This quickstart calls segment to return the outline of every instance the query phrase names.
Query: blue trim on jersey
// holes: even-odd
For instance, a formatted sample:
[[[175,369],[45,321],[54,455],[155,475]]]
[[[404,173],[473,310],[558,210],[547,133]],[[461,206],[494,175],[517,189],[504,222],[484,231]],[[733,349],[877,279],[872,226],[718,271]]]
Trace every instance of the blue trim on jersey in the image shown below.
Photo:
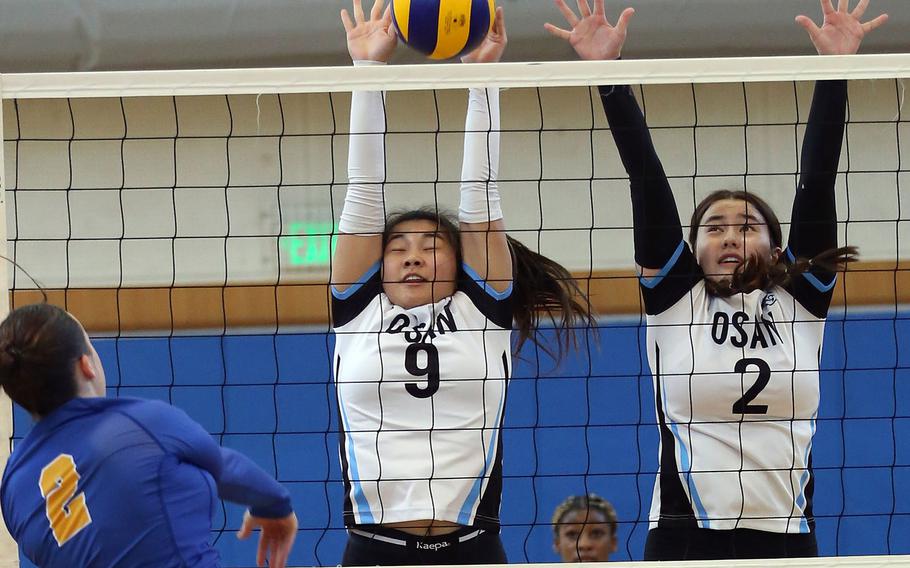
[[[682,240],[671,257],[661,269],[658,274],[651,277],[645,277],[640,272],[639,276],[640,284],[648,289],[652,289],[656,287],[670,271],[678,260],[682,253],[686,244],[684,240]]]
[[[698,514],[699,519],[703,521],[703,528],[710,529],[710,520],[698,494],[697,488],[691,478],[691,464],[685,444],[683,443],[676,423],[670,419],[666,410],[667,406],[666,401],[666,388],[661,388],[664,410],[664,415],[669,426],[679,447],[682,461],[681,468],[684,473],[691,497]]]
[[[331,286],[332,295],[339,300],[344,300],[351,296],[365,284],[380,268],[380,262],[378,261],[373,265],[353,284],[346,290],[344,292],[338,291],[335,285]]]
[[[493,288],[484,280],[469,266],[465,263],[462,264],[463,269],[468,277],[475,282],[481,285],[485,292],[496,300],[502,300],[508,298],[511,294],[513,289],[513,285],[511,282],[505,291],[499,292]]]
[[[817,411],[813,416],[811,423],[811,432],[809,444],[807,446],[804,458],[807,468],[803,473],[800,479],[800,493],[795,502],[802,512],[800,523],[800,533],[809,533],[810,531],[805,513],[805,507],[806,503],[805,490],[810,476],[810,472],[808,468],[809,456],[811,450],[812,440],[816,431],[816,425]]]
[[[351,473],[351,481],[353,497],[357,504],[362,521],[362,524],[376,524],[373,515],[364,493],[359,479],[359,475],[353,441],[350,432],[350,428],[344,407],[344,403],[339,405],[344,424],[347,441],[346,447],[348,448],[348,462]]]
[[[835,286],[837,279],[836,275],[834,276],[829,284],[824,284],[820,279],[810,272],[805,272],[801,274],[807,279],[807,281],[811,284],[820,292],[825,293],[831,290]],[[796,261],[796,258],[790,249],[786,248],[786,253],[791,263]]]
[[[506,387],[504,384],[499,403],[499,408],[495,424],[491,438],[491,442],[486,455],[483,469],[475,480],[459,513],[457,522],[462,525],[471,526],[471,512],[474,507],[474,503],[478,500],[482,482],[486,476],[494,455],[494,450],[497,446],[501,422],[503,407],[503,399]]]

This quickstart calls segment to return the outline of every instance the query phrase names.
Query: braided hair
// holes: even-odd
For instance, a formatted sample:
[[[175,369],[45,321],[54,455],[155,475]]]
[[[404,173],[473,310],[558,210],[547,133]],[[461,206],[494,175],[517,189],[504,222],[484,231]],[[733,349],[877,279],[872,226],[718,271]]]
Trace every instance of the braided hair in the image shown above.
[[[576,511],[595,511],[601,513],[606,523],[610,528],[611,537],[615,537],[618,523],[618,518],[615,509],[610,502],[596,494],[592,493],[584,495],[574,495],[567,498],[557,506],[553,514],[551,522],[555,537],[559,538],[559,529],[564,523],[565,517],[570,513]]]

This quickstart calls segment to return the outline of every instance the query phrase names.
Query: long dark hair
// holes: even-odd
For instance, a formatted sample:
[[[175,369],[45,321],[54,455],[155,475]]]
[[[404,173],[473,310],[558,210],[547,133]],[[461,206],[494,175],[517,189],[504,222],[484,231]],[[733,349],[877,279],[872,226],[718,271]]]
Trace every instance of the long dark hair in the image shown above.
[[[512,293],[513,325],[518,333],[514,351],[518,352],[528,339],[559,362],[569,349],[577,347],[578,339],[575,330],[579,327],[596,327],[596,321],[589,300],[569,271],[557,262],[531,250],[514,238],[507,236],[513,262],[513,289]],[[387,217],[382,239],[383,251],[394,228],[405,221],[426,220],[436,223],[440,234],[455,248],[457,267],[462,266],[461,232],[453,216],[432,207],[396,212]],[[553,322],[556,335],[555,352],[549,342],[541,342],[536,332],[543,314]]]
[[[23,306],[12,311],[0,325],[0,385],[11,399],[32,414],[42,418],[76,396],[76,384],[74,376],[74,366],[81,356],[89,353],[89,347],[82,328],[78,322],[61,308],[45,303]]]
[[[815,267],[831,273],[842,270],[847,263],[855,261],[858,249],[852,246],[827,249],[810,259],[798,257],[792,264],[780,256],[773,262],[769,259],[757,256],[749,256],[736,268],[731,278],[716,282],[705,278],[706,289],[714,295],[726,297],[739,293],[746,293],[759,289],[765,290],[771,287],[786,285],[795,276],[806,272]],[[696,248],[698,230],[704,216],[709,208],[718,201],[730,199],[744,201],[759,212],[764,219],[769,232],[772,247],[783,248],[783,241],[780,221],[768,203],[754,194],[741,190],[729,190],[725,189],[712,192],[699,203],[692,215],[690,222],[688,240],[694,252]]]

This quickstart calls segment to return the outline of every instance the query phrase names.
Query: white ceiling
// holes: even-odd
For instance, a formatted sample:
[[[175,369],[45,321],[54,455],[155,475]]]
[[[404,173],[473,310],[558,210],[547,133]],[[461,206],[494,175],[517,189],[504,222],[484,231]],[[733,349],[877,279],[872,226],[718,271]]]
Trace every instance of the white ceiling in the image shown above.
[[[349,3],[341,0],[0,0],[0,72],[83,71],[126,69],[310,66],[348,64],[338,12]],[[624,2],[607,1],[607,14],[612,20],[624,5],[636,7],[624,56],[628,58],[667,58],[697,56],[731,56],[809,54],[813,51],[805,33],[792,20],[801,12],[819,19],[819,0],[643,0]],[[510,37],[506,60],[557,60],[574,58],[568,47],[542,30],[543,22],[561,23],[561,16],[550,0],[496,0],[505,8]],[[866,40],[862,53],[910,52],[910,0],[872,0],[867,18],[887,11],[892,19]],[[419,58],[401,47],[395,61],[414,62]]]

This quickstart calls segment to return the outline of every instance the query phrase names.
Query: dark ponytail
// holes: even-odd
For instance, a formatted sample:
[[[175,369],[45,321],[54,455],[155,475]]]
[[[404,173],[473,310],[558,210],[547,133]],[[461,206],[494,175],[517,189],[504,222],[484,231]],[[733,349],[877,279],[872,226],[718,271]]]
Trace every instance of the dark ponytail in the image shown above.
[[[44,303],[25,306],[12,311],[0,325],[0,385],[11,399],[33,415],[43,417],[76,396],[74,366],[82,355],[89,353],[89,348],[81,325],[65,311],[58,307]]]
[[[514,325],[518,332],[518,340],[515,349],[516,353],[528,339],[559,361],[568,350],[578,346],[576,330],[579,326],[596,328],[596,321],[588,298],[580,288],[576,280],[566,268],[552,260],[531,250],[512,237],[507,237],[513,257],[513,315]],[[536,332],[542,315],[546,315],[555,325],[556,339],[556,351],[546,344],[539,341]]]
[[[747,293],[759,289],[765,290],[774,286],[783,286],[789,283],[794,277],[816,268],[826,272],[834,273],[843,270],[847,263],[857,260],[858,248],[851,246],[846,246],[823,251],[811,259],[797,258],[792,263],[785,258],[777,258],[774,263],[768,259],[753,256],[745,259],[735,270],[731,278],[719,281],[705,280],[706,291],[716,296],[727,297],[740,293]],[[782,230],[779,220],[770,205],[755,194],[740,190],[717,190],[705,197],[698,205],[692,215],[689,230],[689,243],[695,251],[699,227],[706,212],[715,202],[728,199],[741,200],[746,202],[757,210],[765,220],[769,233],[772,247],[783,248]]]
[[[767,259],[759,257],[750,257],[736,268],[731,278],[717,282],[706,280],[705,284],[708,291],[716,296],[727,297],[740,293],[747,293],[759,289],[765,290],[775,286],[785,286],[796,276],[808,272],[815,267],[832,274],[844,269],[847,263],[856,261],[858,250],[854,245],[826,250],[810,259],[798,258],[793,263],[788,263],[783,259],[779,259],[776,263],[772,263]]]

